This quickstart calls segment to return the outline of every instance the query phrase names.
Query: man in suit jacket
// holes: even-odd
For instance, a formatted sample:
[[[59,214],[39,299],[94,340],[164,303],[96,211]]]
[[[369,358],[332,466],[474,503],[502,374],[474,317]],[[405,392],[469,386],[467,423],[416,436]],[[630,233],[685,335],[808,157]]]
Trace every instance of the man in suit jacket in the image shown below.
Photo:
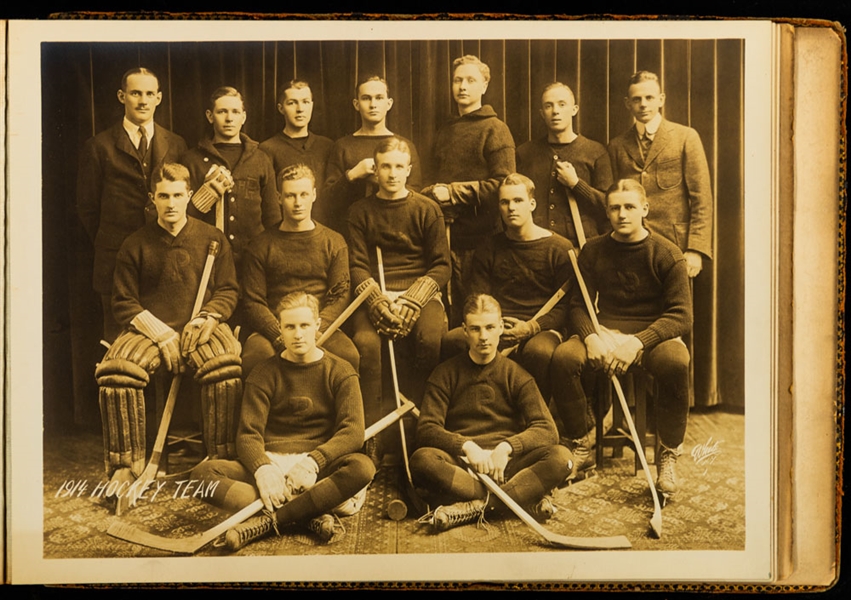
[[[93,288],[101,295],[104,314],[104,338],[111,343],[120,331],[111,310],[111,297],[116,255],[124,240],[147,223],[156,220],[156,211],[148,196],[151,174],[159,169],[167,162],[174,162],[188,149],[184,139],[154,123],[154,114],[162,99],[157,76],[149,70],[141,67],[129,70],[124,75],[117,96],[124,108],[124,120],[87,141],[80,155],[77,185],[77,208],[79,217],[94,246]]]
[[[687,262],[688,275],[694,278],[701,271],[704,257],[711,260],[713,251],[712,238],[713,199],[707,160],[698,134],[694,129],[665,120],[660,112],[665,100],[657,75],[646,71],[639,71],[631,77],[625,104],[635,119],[635,125],[609,143],[609,149],[614,179],[633,179],[639,181],[645,189],[651,208],[645,221],[649,228],[672,241],[682,250]]]

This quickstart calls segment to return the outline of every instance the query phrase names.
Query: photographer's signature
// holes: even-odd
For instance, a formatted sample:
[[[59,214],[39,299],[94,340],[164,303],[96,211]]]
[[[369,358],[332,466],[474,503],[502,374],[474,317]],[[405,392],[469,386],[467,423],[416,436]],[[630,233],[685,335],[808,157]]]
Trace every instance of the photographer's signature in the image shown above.
[[[705,475],[709,466],[714,463],[715,459],[720,455],[721,451],[719,447],[721,440],[713,441],[711,436],[705,443],[694,446],[691,452],[692,457],[696,464],[704,466],[704,475]]]

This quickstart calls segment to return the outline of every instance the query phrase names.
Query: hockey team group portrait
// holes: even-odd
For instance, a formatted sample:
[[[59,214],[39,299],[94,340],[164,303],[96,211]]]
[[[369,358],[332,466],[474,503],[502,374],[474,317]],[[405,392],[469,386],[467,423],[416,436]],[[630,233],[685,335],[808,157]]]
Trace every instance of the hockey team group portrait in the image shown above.
[[[43,347],[43,555],[44,559],[230,557],[311,556],[314,578],[328,557],[518,553],[525,560],[557,561],[604,552],[620,564],[637,551],[694,551],[746,550],[744,41],[740,39],[474,39],[457,39],[51,42],[41,47]]]

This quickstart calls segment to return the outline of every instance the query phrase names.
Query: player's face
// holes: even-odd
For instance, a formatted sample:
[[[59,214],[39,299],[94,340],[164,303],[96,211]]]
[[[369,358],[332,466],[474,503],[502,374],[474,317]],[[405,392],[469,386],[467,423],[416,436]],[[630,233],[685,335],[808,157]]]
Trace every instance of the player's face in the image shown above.
[[[132,74],[127,79],[126,89],[118,90],[118,99],[124,106],[126,118],[136,125],[142,125],[153,119],[156,108],[161,102],[162,97],[156,77],[145,74]]]
[[[499,208],[502,220],[506,227],[511,228],[521,228],[533,220],[532,215],[536,205],[534,198],[529,198],[528,192],[525,185],[521,184],[507,185],[499,187]]]
[[[467,314],[465,318],[463,328],[471,356],[478,362],[485,363],[493,359],[497,352],[500,336],[503,332],[503,325],[501,317],[497,311]]]
[[[391,196],[391,197],[404,192],[407,179],[411,171],[410,155],[397,149],[383,153],[379,153],[375,155],[376,173],[379,187],[383,193]]]
[[[288,125],[293,128],[301,129],[307,126],[312,118],[313,104],[312,91],[308,88],[305,87],[301,88],[290,88],[284,91],[284,95],[283,102],[277,105],[279,112],[283,114]]]
[[[643,218],[648,214],[649,206],[639,192],[634,191],[612,192],[607,199],[607,211],[615,239],[625,242],[638,241],[643,230]]]
[[[156,208],[160,224],[165,226],[177,224],[183,221],[186,217],[186,210],[191,195],[187,181],[170,181],[164,180],[157,183],[155,190],[152,194],[152,198]]]
[[[384,121],[388,112],[392,106],[393,100],[389,98],[386,85],[380,81],[368,81],[359,86],[358,91],[358,96],[354,101],[354,107],[360,114],[362,121],[366,123],[378,124]]]
[[[316,192],[314,184],[310,179],[305,177],[300,179],[283,181],[281,195],[285,220],[292,223],[299,223],[311,218],[311,213],[313,204],[316,198]]]
[[[214,135],[217,140],[227,142],[238,142],[241,128],[246,119],[243,103],[238,97],[232,96],[222,96],[216,100],[213,110],[207,110],[206,113],[207,120],[213,125]]]
[[[487,89],[488,85],[477,65],[473,64],[461,64],[454,70],[452,85],[452,91],[454,99],[460,109],[477,106],[482,103],[482,98]]]
[[[661,91],[658,82],[654,81],[641,81],[630,86],[628,90],[628,95],[625,100],[626,106],[636,121],[643,123],[648,123],[657,115],[664,104],[665,96]]]
[[[555,87],[545,92],[542,96],[542,105],[541,114],[545,122],[547,127],[551,132],[558,133],[565,131],[571,124],[572,117],[578,112],[578,107],[575,102],[573,95],[567,88],[561,87]]]
[[[305,357],[316,348],[316,334],[319,328],[319,321],[309,307],[296,307],[280,311],[280,321],[283,341],[288,352],[297,357]]]

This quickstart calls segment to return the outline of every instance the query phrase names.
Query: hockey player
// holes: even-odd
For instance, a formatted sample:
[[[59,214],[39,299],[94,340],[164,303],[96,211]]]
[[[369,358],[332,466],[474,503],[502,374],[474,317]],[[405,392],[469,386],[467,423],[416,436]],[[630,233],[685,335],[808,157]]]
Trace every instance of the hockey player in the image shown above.
[[[460,300],[452,306],[449,325],[456,327],[461,325],[460,307],[468,291],[466,280],[469,276],[474,249],[486,238],[499,230],[499,217],[497,209],[497,188],[501,180],[515,170],[515,143],[507,125],[499,119],[491,106],[482,102],[490,80],[490,68],[475,56],[467,55],[453,61],[452,93],[458,113],[437,132],[432,155],[429,180],[433,183],[422,192],[440,203],[450,227],[452,260],[451,293]]]
[[[331,542],[344,532],[332,514],[351,515],[361,509],[366,489],[376,472],[370,460],[357,451],[364,442],[364,419],[356,372],[347,362],[317,347],[315,342],[320,325],[319,304],[315,297],[302,291],[286,295],[277,307],[285,350],[258,365],[247,379],[237,440],[238,460],[208,461],[193,469],[193,479],[221,481],[208,501],[217,506],[235,512],[260,498],[266,513],[250,519],[228,531],[225,538],[227,547],[233,551],[286,525],[304,523],[325,542]]]
[[[361,126],[357,131],[336,141],[329,157],[322,205],[318,207],[317,219],[336,231],[346,235],[346,213],[353,202],[376,193],[378,187],[374,157],[375,148],[381,142],[391,137],[398,137],[407,143],[411,157],[411,169],[406,185],[413,190],[418,190],[423,186],[419,156],[413,142],[395,134],[386,126],[387,115],[393,105],[388,84],[382,77],[370,76],[358,83],[353,101],[354,109],[359,113]]]
[[[249,242],[266,228],[276,227],[282,219],[273,166],[269,157],[259,149],[259,144],[241,131],[247,116],[242,95],[233,87],[220,87],[211,94],[205,115],[212,128],[211,136],[201,139],[196,147],[188,151],[180,160],[190,171],[194,196],[189,215],[220,227],[232,246],[237,269],[241,271],[242,252]],[[207,194],[210,189],[216,191],[215,195]]]
[[[440,364],[428,380],[417,431],[417,448],[410,461],[414,485],[426,495],[431,503],[442,504],[421,519],[439,531],[481,519],[489,512],[503,507],[467,469],[490,476],[514,500],[542,522],[550,518],[555,510],[549,495],[565,478],[571,469],[572,457],[566,448],[557,444],[558,438],[554,422],[532,377],[516,363],[498,353],[499,338],[503,331],[503,321],[499,304],[491,297],[483,294],[470,296],[463,306],[464,320],[463,328],[469,350]]]
[[[285,350],[279,319],[273,311],[284,296],[295,291],[304,291],[320,299],[321,333],[345,310],[350,294],[350,278],[347,246],[342,236],[312,219],[312,209],[317,195],[313,171],[305,165],[297,164],[285,168],[279,175],[282,191],[283,220],[279,227],[262,232],[248,245],[243,262],[242,293],[242,310],[246,326],[252,331],[246,341],[243,356],[243,371],[246,378],[256,364],[269,357]],[[359,355],[354,343],[338,328],[323,345],[327,350],[345,359],[357,370],[359,365]]]
[[[446,317],[439,290],[446,285],[450,275],[449,258],[443,218],[440,210],[434,202],[406,188],[406,182],[412,167],[410,146],[401,138],[392,137],[377,144],[374,156],[378,186],[377,193],[353,204],[348,215],[352,283],[356,295],[379,279],[376,246],[382,250],[386,293],[375,292],[352,317],[353,339],[361,355],[361,381],[367,420],[372,423],[388,411],[381,408],[381,334],[398,341],[398,350],[406,352],[407,358],[399,363],[408,368],[400,384],[415,404],[420,402],[425,380],[439,361],[441,337],[446,333]]]
[[[552,359],[553,398],[564,423],[576,464],[572,477],[595,464],[595,460],[582,375],[585,370],[604,370],[608,376],[625,374],[633,365],[639,365],[651,374],[657,382],[657,430],[661,441],[656,488],[667,497],[677,493],[675,469],[685,435],[689,408],[689,352],[681,337],[692,331],[692,306],[686,258],[674,244],[659,234],[644,227],[643,220],[650,209],[643,187],[632,179],[617,181],[608,192],[607,207],[612,233],[589,240],[579,256],[578,263],[592,303],[596,297],[602,334],[596,333],[577,285],[571,299],[570,320],[576,334],[557,348]]]
[[[151,196],[159,217],[126,239],[117,256],[111,308],[123,330],[96,369],[103,426],[106,472],[114,481],[131,482],[140,476],[145,466],[145,407],[144,390],[151,376],[160,366],[178,377],[189,365],[195,370],[195,378],[201,386],[204,437],[209,458],[235,457],[234,441],[242,391],[240,346],[225,322],[234,310],[237,300],[237,282],[231,249],[223,234],[211,226],[185,215],[191,195],[188,170],[180,164],[166,163],[153,175]],[[192,314],[211,240],[217,242],[219,246],[199,314]]]

